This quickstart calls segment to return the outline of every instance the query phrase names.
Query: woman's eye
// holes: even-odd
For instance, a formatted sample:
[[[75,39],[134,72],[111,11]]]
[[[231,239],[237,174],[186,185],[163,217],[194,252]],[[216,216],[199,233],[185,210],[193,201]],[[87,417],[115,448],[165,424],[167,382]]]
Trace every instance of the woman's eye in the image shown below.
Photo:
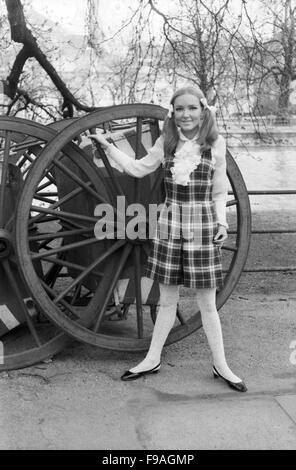
[[[186,108],[190,111],[196,111],[198,109],[197,106],[191,106],[188,108]],[[178,107],[174,110],[177,112],[184,112],[185,109],[183,108],[178,108]]]

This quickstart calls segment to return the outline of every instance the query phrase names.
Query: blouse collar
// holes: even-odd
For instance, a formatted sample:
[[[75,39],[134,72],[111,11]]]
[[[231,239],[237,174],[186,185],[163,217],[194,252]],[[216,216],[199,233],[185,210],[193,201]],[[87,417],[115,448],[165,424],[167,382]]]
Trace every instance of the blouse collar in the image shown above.
[[[178,128],[179,138],[181,141],[188,142],[193,142],[197,140],[198,136],[199,133],[197,132],[194,136],[194,137],[190,139],[185,136],[182,132],[180,128]]]

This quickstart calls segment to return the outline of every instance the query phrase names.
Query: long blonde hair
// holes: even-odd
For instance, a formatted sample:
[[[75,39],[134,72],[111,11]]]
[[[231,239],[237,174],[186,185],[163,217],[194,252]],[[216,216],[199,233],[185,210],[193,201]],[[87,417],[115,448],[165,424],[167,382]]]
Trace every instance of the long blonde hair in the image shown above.
[[[198,141],[201,147],[202,152],[211,146],[218,136],[218,132],[215,118],[212,112],[201,103],[202,113]],[[164,122],[163,128],[164,144],[164,149],[165,155],[169,155],[175,152],[179,138],[178,129],[175,122],[174,116],[167,116]],[[170,101],[170,105],[174,106],[174,103],[177,97],[185,94],[189,94],[195,96],[200,100],[205,99],[203,92],[197,87],[189,85],[176,90]]]

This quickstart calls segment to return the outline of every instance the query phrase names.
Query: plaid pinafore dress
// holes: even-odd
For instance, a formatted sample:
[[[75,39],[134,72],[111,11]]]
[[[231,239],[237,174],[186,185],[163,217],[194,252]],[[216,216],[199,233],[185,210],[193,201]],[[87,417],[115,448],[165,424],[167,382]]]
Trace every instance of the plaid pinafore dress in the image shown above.
[[[155,234],[152,243],[151,251],[147,261],[145,275],[161,283],[172,285],[181,285],[192,288],[220,288],[223,283],[221,255],[221,248],[214,244],[213,240],[218,228],[212,195],[214,168],[212,161],[211,149],[207,149],[202,154],[200,163],[191,174],[189,182],[187,186],[176,184],[173,180],[171,170],[173,163],[174,155],[166,156],[163,163],[166,198],[160,213]]]

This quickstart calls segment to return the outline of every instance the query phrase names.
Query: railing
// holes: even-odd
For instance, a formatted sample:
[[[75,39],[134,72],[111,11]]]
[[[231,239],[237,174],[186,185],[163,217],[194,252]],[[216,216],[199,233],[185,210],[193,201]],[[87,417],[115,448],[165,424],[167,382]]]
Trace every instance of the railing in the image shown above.
[[[273,115],[268,115],[266,116],[241,116],[226,118],[217,117],[217,122],[220,128],[232,128],[237,127],[244,128],[242,127],[250,128],[254,128],[259,127],[258,126],[262,128],[266,127],[269,129],[277,129],[282,127],[287,128],[291,128],[296,130],[296,116],[286,117],[288,118],[280,117]]]
[[[265,267],[265,266],[253,268],[244,268],[242,272],[279,272],[296,271],[296,265],[289,266],[275,266]],[[249,190],[247,195],[296,195],[296,190]],[[288,229],[289,228],[279,229],[255,229],[251,228],[251,234],[270,234],[275,233],[280,234],[291,233],[296,234],[296,228]],[[229,231],[230,234],[235,232]],[[291,259],[294,261],[295,257]]]

